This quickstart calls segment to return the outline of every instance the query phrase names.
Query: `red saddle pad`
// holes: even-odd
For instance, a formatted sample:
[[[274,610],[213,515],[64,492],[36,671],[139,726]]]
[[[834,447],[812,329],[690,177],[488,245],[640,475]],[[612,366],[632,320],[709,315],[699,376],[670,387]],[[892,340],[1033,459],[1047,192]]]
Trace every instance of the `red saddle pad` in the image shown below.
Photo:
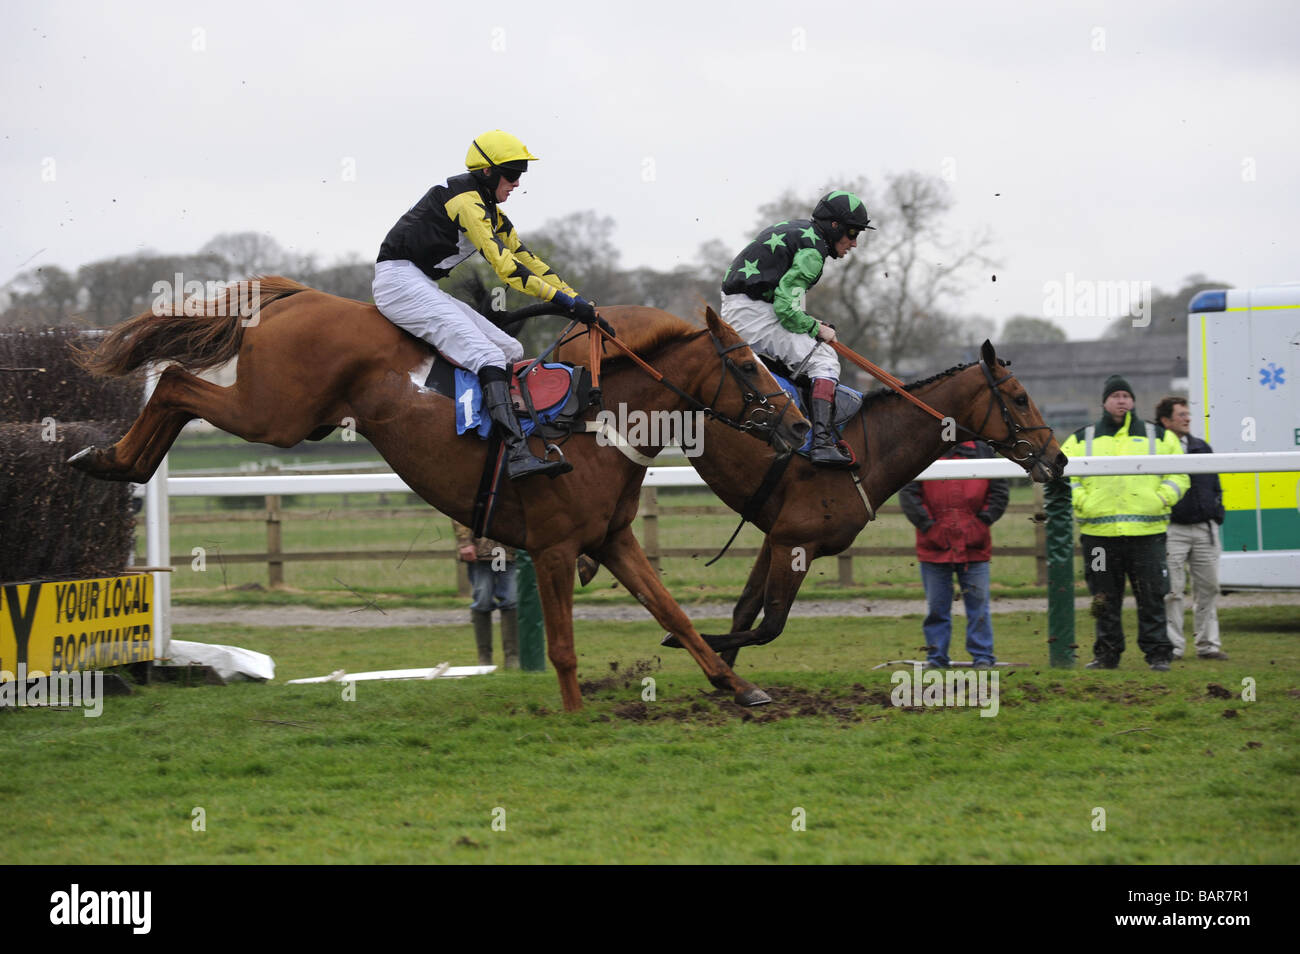
[[[568,370],[561,368],[547,368],[540,364],[528,375],[528,387],[534,407],[539,411],[549,407],[565,399],[571,386],[571,376]],[[511,396],[516,407],[522,410],[526,407],[519,390],[519,380],[517,376],[511,380]],[[520,361],[515,364],[513,371],[516,376],[527,366],[528,361]]]

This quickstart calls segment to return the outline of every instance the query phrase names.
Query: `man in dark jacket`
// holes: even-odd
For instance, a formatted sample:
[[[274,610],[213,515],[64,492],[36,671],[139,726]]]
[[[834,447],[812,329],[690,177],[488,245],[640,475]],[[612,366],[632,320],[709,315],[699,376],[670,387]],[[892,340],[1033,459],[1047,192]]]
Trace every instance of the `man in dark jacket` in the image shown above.
[[[1221,546],[1218,528],[1225,520],[1221,486],[1218,474],[1191,474],[1189,491],[1172,509],[1167,538],[1167,557],[1171,590],[1165,598],[1168,637],[1174,648],[1174,659],[1182,658],[1185,650],[1183,593],[1185,582],[1185,566],[1191,570],[1196,656],[1201,659],[1228,660],[1228,656],[1222,652],[1217,614],[1218,568]],[[1156,417],[1163,426],[1177,435],[1186,454],[1212,454],[1210,445],[1190,434],[1190,410],[1185,398],[1170,396],[1161,400],[1156,409]]]
[[[989,600],[990,594],[991,525],[1005,513],[1009,497],[1009,485],[1005,478],[912,482],[899,493],[904,513],[916,528],[916,547],[929,611],[922,627],[927,640],[928,668],[947,668],[950,662],[948,652],[951,636],[952,581],[955,570],[966,610],[966,648],[976,669],[995,665]],[[970,441],[955,446],[943,459],[993,459],[994,451],[984,442]]]

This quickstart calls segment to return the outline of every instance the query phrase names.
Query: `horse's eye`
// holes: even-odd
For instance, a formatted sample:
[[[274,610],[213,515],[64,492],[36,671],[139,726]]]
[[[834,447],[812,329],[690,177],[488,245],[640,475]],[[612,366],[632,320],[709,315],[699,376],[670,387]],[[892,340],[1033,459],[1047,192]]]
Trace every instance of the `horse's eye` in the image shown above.
[[[756,373],[757,369],[756,363],[752,361],[749,361],[742,365],[742,369],[745,373],[750,374]]]
[[[1026,394],[1022,394],[1015,397],[1014,402],[1016,405],[1023,408],[1028,406],[1029,401]]]

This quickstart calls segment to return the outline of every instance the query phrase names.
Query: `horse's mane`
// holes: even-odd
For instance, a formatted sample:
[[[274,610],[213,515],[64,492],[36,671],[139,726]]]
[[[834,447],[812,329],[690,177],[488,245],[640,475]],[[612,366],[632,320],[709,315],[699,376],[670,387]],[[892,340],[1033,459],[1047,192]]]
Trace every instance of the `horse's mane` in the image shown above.
[[[704,334],[707,329],[701,329],[670,313],[662,312],[647,320],[620,322],[618,337],[621,343],[643,358],[679,340],[685,340]],[[617,360],[628,360],[620,349],[606,344],[602,365]]]
[[[921,380],[905,384],[903,389],[909,392],[928,385],[942,379],[947,378],[978,364],[980,362],[971,362],[964,364],[960,364]],[[898,397],[897,391],[888,387],[882,387],[864,394],[863,406],[864,410],[872,406],[883,398]],[[1006,367],[1010,365],[1009,361],[998,359],[999,365]]]

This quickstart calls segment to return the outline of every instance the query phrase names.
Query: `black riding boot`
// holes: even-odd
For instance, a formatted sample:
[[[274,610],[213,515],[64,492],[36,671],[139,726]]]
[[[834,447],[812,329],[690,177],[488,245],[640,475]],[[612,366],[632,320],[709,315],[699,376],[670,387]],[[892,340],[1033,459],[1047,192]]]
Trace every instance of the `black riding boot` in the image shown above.
[[[856,464],[851,454],[847,454],[838,446],[836,436],[832,426],[833,402],[824,399],[812,398],[810,402],[813,427],[812,446],[810,452],[810,459],[814,465],[838,468],[850,468]]]
[[[572,465],[563,460],[547,461],[533,455],[523,435],[510,397],[508,380],[505,379],[505,372],[494,368],[484,368],[479,375],[488,412],[505,445],[507,475],[513,480],[537,474],[544,474],[553,478],[572,470]]]

